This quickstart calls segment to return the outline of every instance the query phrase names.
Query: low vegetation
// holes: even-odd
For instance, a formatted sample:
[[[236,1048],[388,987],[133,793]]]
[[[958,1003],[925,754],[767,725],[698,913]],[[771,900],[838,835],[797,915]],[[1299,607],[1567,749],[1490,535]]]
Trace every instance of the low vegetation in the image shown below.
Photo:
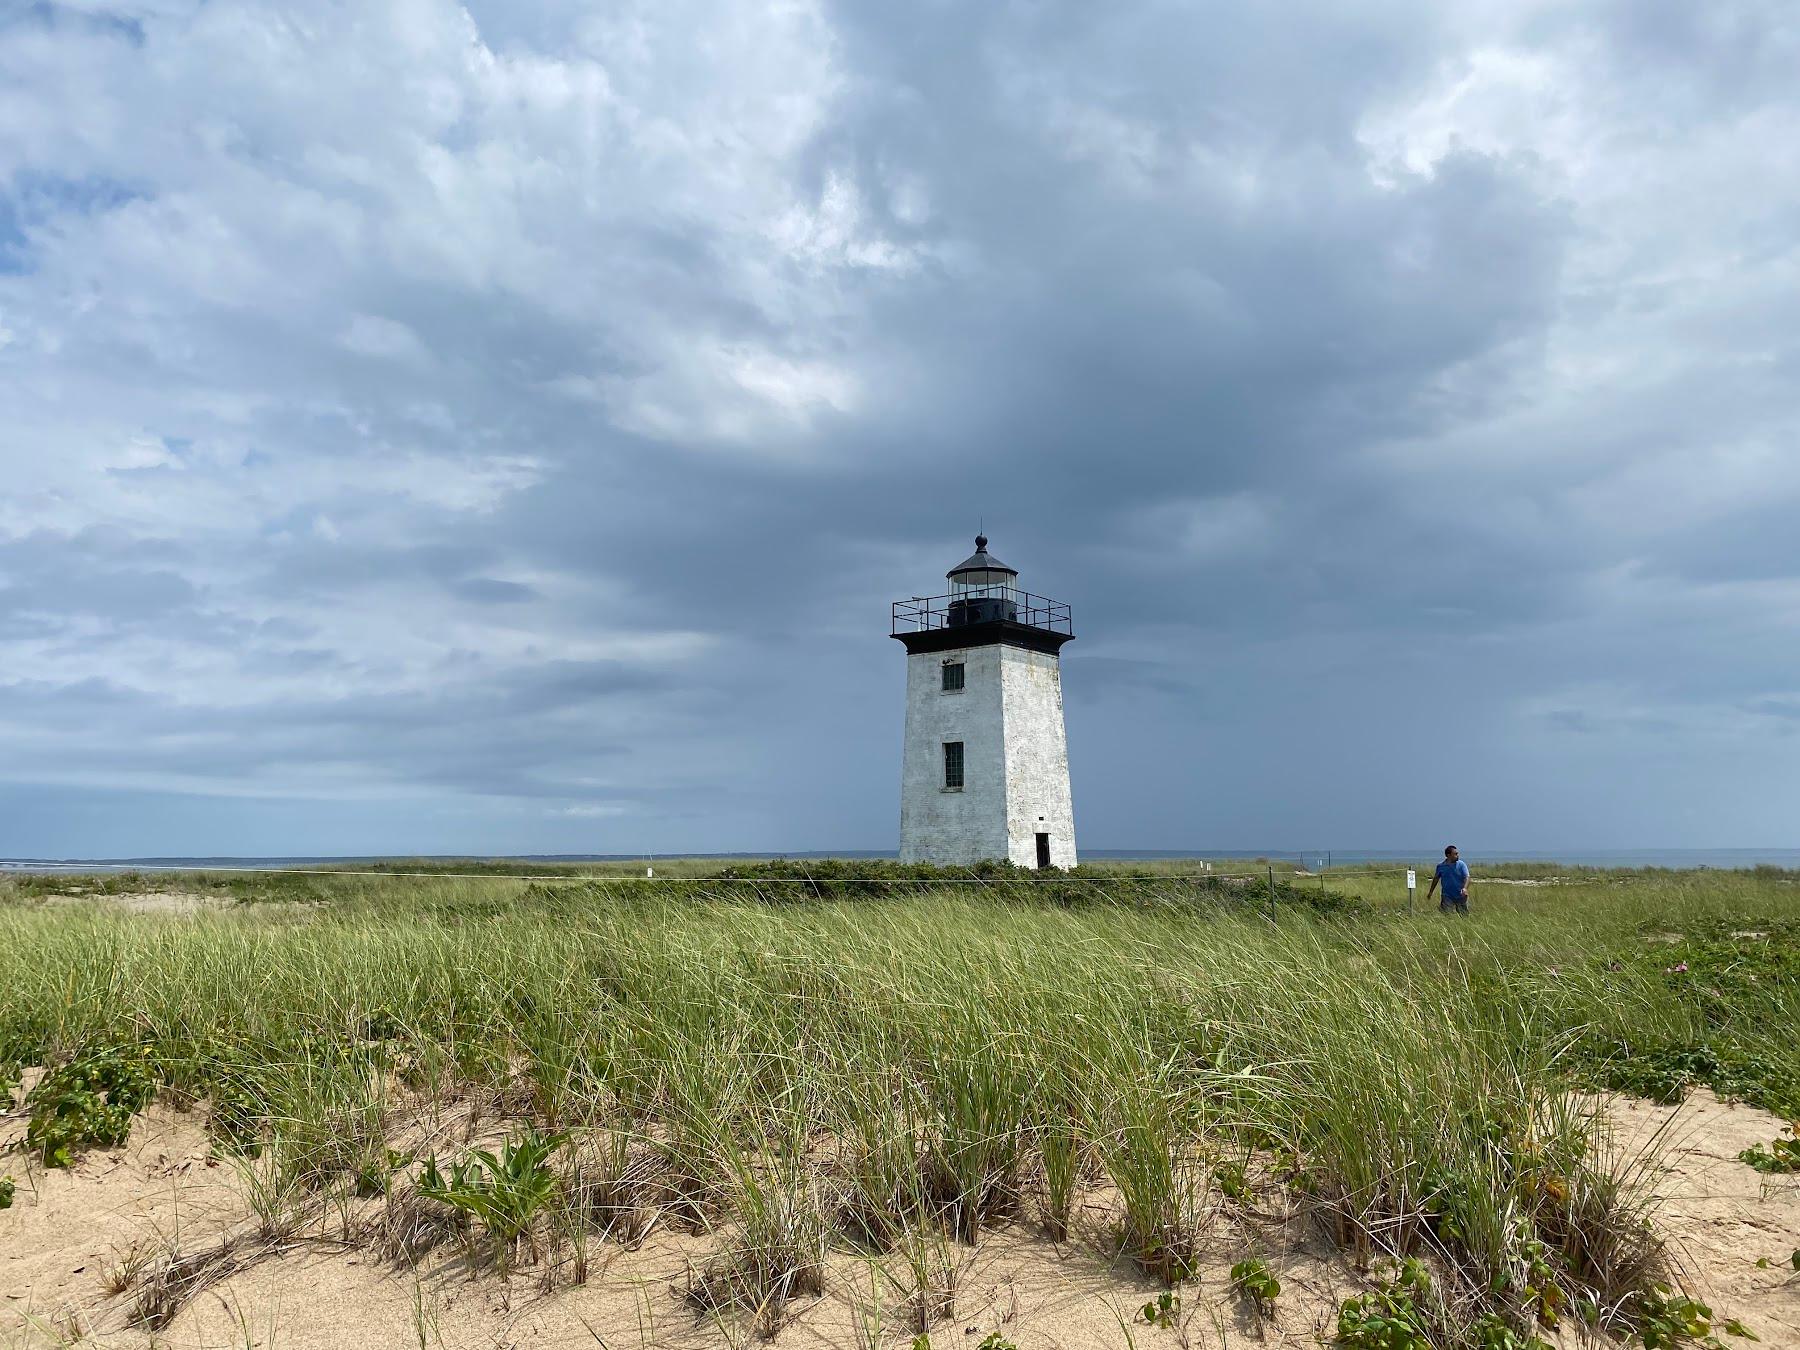
[[[885,1261],[925,1337],[954,1312],[957,1252],[998,1224],[1037,1224],[1051,1241],[1070,1241],[1082,1195],[1104,1196],[1105,1232],[1087,1236],[1172,1289],[1142,1316],[1166,1322],[1205,1255],[1238,1244],[1231,1285],[1256,1320],[1279,1317],[1278,1263],[1242,1253],[1243,1215],[1265,1201],[1305,1215],[1374,1278],[1341,1312],[1336,1335],[1347,1346],[1531,1347],[1571,1320],[1659,1345],[1731,1332],[1679,1291],[1631,1166],[1605,1150],[1581,1089],[1613,1088],[1669,1100],[1698,1083],[1794,1117],[1800,1107],[1800,913],[1788,874],[1590,874],[1549,885],[1478,888],[1469,921],[1409,911],[1394,876],[1346,869],[1328,878],[1104,867],[1046,880],[1000,867],[953,874],[875,862],[688,867],[672,877],[486,875],[71,879],[0,884],[0,1083],[30,1067],[28,1149],[51,1168],[118,1141],[156,1092],[204,1111],[218,1148],[256,1178],[264,1244],[281,1241],[308,1206],[364,1200],[368,1244],[401,1261],[450,1240],[500,1267],[536,1267],[548,1283],[586,1279],[590,1242],[638,1242],[659,1225],[717,1231],[717,1258],[693,1273],[687,1299],[700,1314],[742,1318],[773,1335],[791,1303],[817,1295],[833,1247]],[[243,1243],[160,1267],[137,1300],[147,1325],[165,1326],[195,1286],[250,1259]],[[407,1146],[406,1122],[460,1109],[504,1132],[494,1146]],[[184,917],[122,913],[106,896],[199,885],[221,903]],[[1792,1162],[1785,1137],[1764,1150],[1769,1171]]]
[[[1739,1160],[1764,1174],[1783,1174],[1800,1172],[1800,1130],[1791,1124],[1785,1132],[1766,1145],[1754,1145],[1740,1153]]]
[[[24,1100],[30,1116],[24,1143],[49,1167],[66,1167],[77,1151],[91,1146],[115,1146],[125,1143],[133,1116],[147,1104],[155,1090],[156,1074],[147,1054],[142,1046],[105,1046],[51,1067]]]

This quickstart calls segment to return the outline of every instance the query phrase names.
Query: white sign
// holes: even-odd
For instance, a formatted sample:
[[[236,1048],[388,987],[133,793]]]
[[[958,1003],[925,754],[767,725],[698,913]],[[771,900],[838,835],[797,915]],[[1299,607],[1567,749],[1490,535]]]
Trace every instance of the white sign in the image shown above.
[[[1416,889],[1416,872],[1412,869],[1407,869],[1406,874],[1406,886],[1409,891]]]

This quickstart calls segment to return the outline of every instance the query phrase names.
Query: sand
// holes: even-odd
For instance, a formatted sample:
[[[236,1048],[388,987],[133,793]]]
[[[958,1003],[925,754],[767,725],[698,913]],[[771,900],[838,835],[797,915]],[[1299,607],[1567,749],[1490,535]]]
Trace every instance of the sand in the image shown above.
[[[343,1240],[380,1202],[322,1214],[303,1240],[287,1242],[197,1296],[155,1337],[128,1324],[135,1289],[115,1293],[125,1267],[170,1251],[197,1252],[252,1223],[240,1170],[212,1157],[199,1115],[158,1103],[138,1120],[124,1149],[91,1152],[66,1171],[46,1173],[11,1153],[0,1167],[20,1182],[14,1207],[0,1214],[0,1344],[280,1348],[583,1346],[730,1346],[757,1342],[749,1326],[696,1313],[681,1295],[725,1237],[658,1229],[637,1249],[595,1240],[586,1284],[545,1292],[541,1269],[473,1270],[455,1243],[436,1250],[416,1268],[387,1265],[364,1243]],[[986,1234],[976,1249],[947,1244],[941,1252],[955,1268],[953,1316],[933,1327],[932,1345],[976,1347],[993,1331],[1023,1347],[1316,1345],[1329,1338],[1339,1302],[1368,1283],[1292,1214],[1261,1210],[1220,1218],[1198,1286],[1186,1286],[1174,1327],[1151,1327],[1137,1312],[1159,1287],[1104,1250],[1113,1201],[1099,1192],[1087,1198],[1069,1243],[1054,1244],[1024,1221]],[[1800,1177],[1765,1178],[1737,1160],[1739,1150],[1774,1138],[1783,1122],[1763,1111],[1725,1104],[1703,1090],[1678,1109],[1619,1099],[1599,1106],[1618,1125],[1618,1146],[1635,1152],[1656,1137],[1664,1150],[1656,1177],[1663,1227],[1675,1243],[1693,1291],[1755,1330],[1765,1346],[1800,1346],[1800,1282],[1786,1262],[1800,1242]],[[904,1290],[854,1254],[832,1256],[825,1295],[792,1305],[775,1341],[797,1349],[909,1345],[913,1335]],[[1284,1286],[1273,1321],[1263,1321],[1226,1289],[1229,1263],[1253,1251],[1267,1253]],[[0,1146],[23,1133],[17,1114],[0,1119]]]
[[[225,908],[234,903],[230,896],[218,893],[208,894],[182,890],[144,890],[89,894],[79,888],[72,888],[66,892],[47,897],[44,903],[62,905],[112,907],[135,913],[189,916],[210,910]]]
[[[1800,1174],[1765,1176],[1739,1160],[1738,1154],[1754,1145],[1769,1145],[1786,1123],[1767,1112],[1723,1102],[1709,1091],[1696,1090],[1680,1108],[1661,1107],[1638,1099],[1617,1099],[1607,1103],[1620,1148],[1641,1150],[1655,1139],[1660,1159],[1654,1189],[1663,1201],[1656,1219],[1671,1241],[1696,1294],[1712,1306],[1718,1318],[1737,1317],[1768,1346],[1800,1347],[1800,1275],[1789,1262],[1800,1245]],[[1758,1258],[1768,1258],[1770,1268],[1758,1269]]]

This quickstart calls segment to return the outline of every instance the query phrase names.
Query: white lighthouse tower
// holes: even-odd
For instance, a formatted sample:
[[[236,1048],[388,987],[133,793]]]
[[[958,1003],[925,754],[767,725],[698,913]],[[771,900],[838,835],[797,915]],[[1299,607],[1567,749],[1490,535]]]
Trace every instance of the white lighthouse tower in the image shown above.
[[[1003,858],[1025,867],[1071,868],[1077,864],[1060,674],[1059,648],[1073,637],[1069,606],[1017,590],[1018,573],[987,552],[988,539],[977,535],[975,553],[947,573],[951,594],[894,603],[892,635],[905,645],[908,656],[900,860],[956,865]]]

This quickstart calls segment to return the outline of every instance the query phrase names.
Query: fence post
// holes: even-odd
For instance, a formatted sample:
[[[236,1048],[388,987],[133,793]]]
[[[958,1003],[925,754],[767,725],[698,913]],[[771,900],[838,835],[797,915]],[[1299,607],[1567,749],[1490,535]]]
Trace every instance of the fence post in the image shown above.
[[[1275,903],[1275,885],[1273,867],[1271,864],[1268,869],[1268,893],[1271,910],[1273,910]]]

